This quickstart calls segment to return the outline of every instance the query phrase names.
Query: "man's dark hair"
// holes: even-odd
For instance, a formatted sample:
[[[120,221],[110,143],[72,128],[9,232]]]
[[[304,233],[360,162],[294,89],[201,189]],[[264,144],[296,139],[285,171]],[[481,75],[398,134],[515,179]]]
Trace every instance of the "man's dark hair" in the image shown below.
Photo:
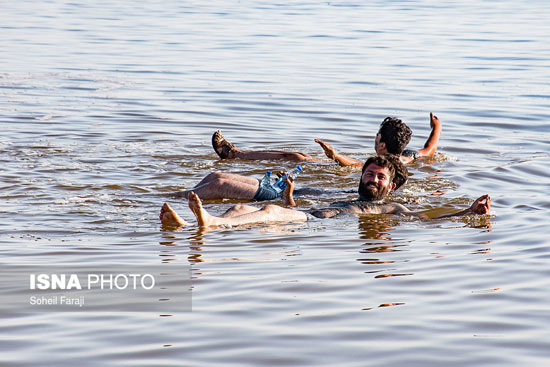
[[[381,156],[378,155],[371,157],[367,160],[363,166],[362,171],[362,175],[370,164],[374,163],[378,166],[388,168],[391,178],[392,182],[396,184],[394,191],[401,187],[407,181],[408,175],[408,171],[404,164],[403,164],[398,156],[391,154],[385,154]]]
[[[393,117],[386,117],[381,124],[378,132],[380,135],[380,142],[385,142],[388,153],[397,155],[401,155],[410,141],[412,134],[411,129],[400,119]]]

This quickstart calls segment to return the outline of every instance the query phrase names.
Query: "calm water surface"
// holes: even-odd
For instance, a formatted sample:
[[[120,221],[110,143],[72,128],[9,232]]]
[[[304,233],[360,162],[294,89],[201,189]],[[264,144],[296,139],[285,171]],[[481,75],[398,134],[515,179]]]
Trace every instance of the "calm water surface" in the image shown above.
[[[323,2],[147,2],[74,2],[46,1],[5,2],[1,6],[0,135],[1,264],[143,263],[148,264],[179,263],[193,267],[193,311],[164,317],[151,313],[51,313],[6,315],[0,324],[0,363],[5,366],[542,366],[550,364],[548,227],[549,223],[550,91],[548,24],[550,5],[547,1],[482,1],[442,2],[426,1]],[[313,139],[322,138],[353,158],[364,159],[373,153],[374,134],[385,115],[399,116],[414,130],[411,147],[420,148],[429,133],[429,111],[435,112],[445,125],[436,157],[411,164],[409,183],[393,197],[413,209],[441,213],[462,209],[483,193],[493,197],[492,215],[443,221],[378,216],[348,217],[297,224],[230,228],[203,231],[191,226],[175,232],[162,230],[157,216],[162,202],[169,201],[187,221],[194,220],[184,201],[172,197],[175,191],[191,188],[209,171],[218,170],[260,177],[264,171],[295,166],[283,162],[220,161],[210,147],[210,137],[217,128],[243,149],[275,148],[304,151],[319,158],[324,155]],[[340,191],[355,188],[360,172],[324,161],[305,165],[298,185],[331,188],[338,193],[298,200],[305,209],[355,197]],[[205,202],[205,207],[220,215],[233,201]]]

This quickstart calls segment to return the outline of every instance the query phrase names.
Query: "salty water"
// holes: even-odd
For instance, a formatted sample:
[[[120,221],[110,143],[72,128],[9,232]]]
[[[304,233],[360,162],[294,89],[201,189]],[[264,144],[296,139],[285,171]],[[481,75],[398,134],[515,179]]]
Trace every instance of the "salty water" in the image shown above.
[[[47,313],[3,315],[0,325],[0,360],[1,366],[544,366],[550,363],[549,221],[550,105],[549,1],[334,1],[326,2],[212,1],[100,1],[68,2],[54,1],[4,1],[0,6],[0,125],[0,180],[0,264],[179,264],[192,266],[192,311],[161,316],[157,313]],[[411,147],[420,148],[429,133],[429,111],[441,118],[443,131],[436,157],[411,164],[409,183],[392,197],[411,208],[434,214],[461,210],[485,192],[493,197],[492,215],[451,220],[421,220],[388,216],[353,216],[298,224],[249,226],[204,231],[192,225],[177,231],[162,230],[157,215],[163,202],[169,202],[186,220],[194,222],[185,201],[171,195],[192,186],[214,169],[259,177],[267,170],[294,167],[294,163],[219,160],[210,146],[210,136],[218,129],[242,149],[270,148],[303,151],[320,158],[323,152],[313,139],[323,138],[341,152],[361,160],[373,154],[374,136],[384,116],[401,117],[414,131]],[[335,200],[353,199],[360,172],[325,161],[306,164],[296,185],[333,189],[334,194],[299,199],[301,208],[321,207]],[[205,202],[207,210],[219,215],[236,200]]]

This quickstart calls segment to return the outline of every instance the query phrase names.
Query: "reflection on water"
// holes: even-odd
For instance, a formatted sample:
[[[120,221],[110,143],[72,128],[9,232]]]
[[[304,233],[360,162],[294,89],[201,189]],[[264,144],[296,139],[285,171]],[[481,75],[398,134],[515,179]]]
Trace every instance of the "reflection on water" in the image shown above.
[[[390,215],[362,215],[358,217],[359,231],[360,238],[364,239],[383,240],[387,242],[368,242],[369,245],[386,243],[391,240],[390,232],[393,230],[393,226],[398,225],[398,220],[394,217]]]
[[[24,366],[47,365],[157,366],[231,364],[241,366],[354,366],[367,359],[372,366],[541,366],[548,360],[547,316],[548,294],[548,171],[550,131],[547,20],[550,16],[548,1],[438,3],[423,0],[412,2],[350,2],[250,3],[208,2],[189,4],[178,2],[9,2],[3,3],[0,46],[5,50],[0,81],[0,114],[2,118],[0,190],[0,260],[12,264],[68,264],[90,261],[102,263],[191,264],[193,275],[193,312],[186,314],[40,314],[5,317],[0,324],[2,365]],[[204,231],[192,225],[176,230],[161,227],[157,216],[163,202],[170,202],[186,221],[195,223],[186,202],[173,194],[192,187],[211,171],[232,172],[259,178],[268,170],[292,168],[294,163],[218,159],[210,145],[211,134],[219,129],[244,149],[295,150],[325,158],[314,138],[325,139],[341,153],[362,160],[373,153],[374,135],[385,116],[401,117],[414,131],[411,148],[420,148],[429,133],[429,111],[441,118],[444,127],[437,156],[411,163],[408,184],[392,195],[392,200],[432,216],[462,209],[486,192],[493,198],[492,215],[436,220],[374,215],[352,216],[287,225],[244,226]],[[325,160],[305,164],[296,186],[327,190],[323,195],[298,197],[301,209],[328,207],[331,202],[354,199],[360,172]],[[204,203],[207,210],[218,216],[237,200],[215,200]]]

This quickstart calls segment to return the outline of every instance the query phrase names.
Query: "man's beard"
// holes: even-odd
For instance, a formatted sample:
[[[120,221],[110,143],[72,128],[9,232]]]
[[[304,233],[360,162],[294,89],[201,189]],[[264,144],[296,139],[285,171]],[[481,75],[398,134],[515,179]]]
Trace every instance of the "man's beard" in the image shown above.
[[[387,195],[389,191],[389,187],[382,187],[378,184],[372,181],[366,182],[361,181],[359,185],[358,194],[359,192],[359,200],[368,201],[378,201],[384,199]],[[372,184],[374,186],[368,186]]]

